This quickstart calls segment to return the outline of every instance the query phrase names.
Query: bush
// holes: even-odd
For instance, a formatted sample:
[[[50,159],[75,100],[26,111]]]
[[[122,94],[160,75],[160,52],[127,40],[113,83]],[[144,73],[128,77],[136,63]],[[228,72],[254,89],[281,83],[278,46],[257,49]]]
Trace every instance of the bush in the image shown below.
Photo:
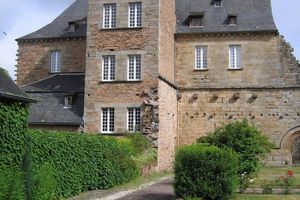
[[[56,187],[55,172],[53,168],[49,163],[46,163],[39,168],[34,176],[33,180],[34,184],[32,193],[33,199],[34,200],[52,200],[56,199],[56,193],[55,195]]]
[[[85,191],[97,189],[111,188],[113,186],[127,182],[138,176],[140,171],[136,164],[131,157],[134,152],[130,142],[126,139],[119,139],[95,135],[59,132],[55,132],[36,130],[30,130],[30,135],[32,139],[32,154],[33,166],[40,166],[47,162],[51,164],[56,172],[55,178],[57,182],[56,194],[60,196],[67,197],[72,196]]]
[[[149,140],[144,136],[140,133],[129,133],[131,134],[127,134],[126,138],[128,138],[131,142],[133,146],[137,151],[137,153],[145,152],[147,150],[151,147],[151,144]]]
[[[20,166],[23,158],[24,153],[25,135],[27,128],[27,118],[28,116],[27,105],[19,103],[10,103],[0,102],[0,166]]]
[[[238,173],[241,174],[245,172],[249,174],[256,172],[259,168],[260,164],[260,160],[269,152],[273,146],[263,134],[255,127],[251,125],[245,120],[231,123],[223,127],[218,129],[212,133],[207,136],[198,139],[198,143],[206,143],[211,144],[217,146],[221,148],[230,148],[234,150],[239,156],[239,166]]]
[[[25,198],[23,190],[24,190],[23,179],[22,174],[17,168],[13,167],[8,167],[4,168],[0,168],[0,199],[3,200],[25,200]]]
[[[228,200],[231,196],[236,188],[237,178],[238,156],[231,150],[218,148],[214,146],[200,145],[194,145],[190,146],[187,146],[180,149],[176,152],[175,161],[175,192],[177,197],[200,197],[206,200]]]

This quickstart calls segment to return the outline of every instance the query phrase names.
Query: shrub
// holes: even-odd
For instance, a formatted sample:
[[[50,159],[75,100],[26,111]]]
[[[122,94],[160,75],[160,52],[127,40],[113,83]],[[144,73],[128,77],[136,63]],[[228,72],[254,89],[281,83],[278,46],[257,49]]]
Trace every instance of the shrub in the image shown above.
[[[30,130],[30,134],[32,138],[32,155],[33,165],[36,167],[48,162],[52,165],[56,173],[55,178],[57,182],[56,193],[57,195],[67,197],[72,196],[84,191],[99,189],[109,188],[133,179],[139,175],[139,169],[131,157],[133,154],[131,143],[125,139],[117,140],[119,139],[95,135],[82,134],[74,133],[56,132],[36,130]]]
[[[10,103],[0,102],[0,166],[20,166],[21,164],[24,153],[25,135],[27,128],[27,118],[28,116],[27,105],[19,103]]]
[[[33,180],[34,184],[32,193],[33,199],[34,200],[52,200],[56,199],[55,190],[56,192],[56,187],[55,172],[53,168],[49,163],[45,163],[39,168],[34,176]]]
[[[21,168],[24,175],[24,192],[27,200],[31,200],[33,199],[32,195],[33,183],[33,174],[34,174],[32,166],[32,146],[31,139],[29,135],[26,135],[25,150],[25,152]]]
[[[140,133],[130,133],[131,134],[127,134],[126,138],[127,137],[131,142],[133,146],[137,151],[138,152],[144,152],[150,148],[151,146],[151,144],[149,140],[144,136]]]
[[[8,167],[4,168],[0,168],[0,199],[7,200],[25,200],[24,191],[23,179],[22,174],[17,168],[13,167]]]
[[[175,192],[177,197],[200,197],[206,200],[228,200],[231,196],[236,188],[237,178],[238,156],[231,150],[218,148],[214,146],[200,145],[194,145],[190,146],[187,146],[180,149],[176,152],[175,161]]]
[[[198,143],[206,143],[214,145],[223,148],[230,148],[234,150],[239,156],[239,166],[238,173],[241,174],[245,172],[249,174],[253,173],[257,171],[260,165],[260,160],[270,151],[273,146],[263,134],[255,127],[251,125],[245,120],[231,123],[223,127],[218,129],[212,133],[207,136],[198,139]]]

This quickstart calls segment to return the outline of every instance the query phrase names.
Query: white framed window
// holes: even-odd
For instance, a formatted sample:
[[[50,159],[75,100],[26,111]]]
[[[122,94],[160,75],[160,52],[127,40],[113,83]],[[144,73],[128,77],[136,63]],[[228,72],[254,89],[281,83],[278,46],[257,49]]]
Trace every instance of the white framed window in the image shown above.
[[[141,55],[129,55],[128,58],[128,80],[141,80]]]
[[[140,108],[128,108],[128,112],[127,125],[127,130],[130,132],[136,132],[141,130],[141,112]]]
[[[115,28],[116,26],[116,4],[104,4],[103,11],[103,28]]]
[[[115,113],[114,108],[102,108],[102,113],[101,132],[104,133],[113,133],[115,128],[114,121],[115,121],[114,119]]]
[[[133,3],[129,3],[129,27],[141,27],[142,25],[142,3],[140,2],[135,2]]]
[[[203,69],[207,69],[208,67],[207,54],[208,50],[207,52],[207,46],[199,46],[195,48],[195,69],[199,69],[199,70]]]
[[[105,81],[111,81],[115,80],[115,56],[103,56],[102,61],[103,61],[102,72],[102,80]]]
[[[51,51],[51,62],[50,60],[51,66],[51,73],[57,73],[61,71],[61,51]]]
[[[241,45],[229,45],[229,68],[232,69],[240,69],[242,68],[241,61]]]

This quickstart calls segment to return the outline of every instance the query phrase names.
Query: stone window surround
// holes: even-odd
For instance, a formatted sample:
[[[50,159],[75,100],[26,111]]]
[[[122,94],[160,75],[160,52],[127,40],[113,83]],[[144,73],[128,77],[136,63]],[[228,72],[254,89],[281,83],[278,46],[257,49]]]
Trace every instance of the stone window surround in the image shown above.
[[[102,17],[98,22],[99,31],[100,30],[111,30],[136,29],[140,29],[146,26],[147,26],[146,20],[145,8],[148,0],[136,0],[138,1],[130,0],[110,0],[103,3],[101,9],[99,9],[100,13],[100,17]],[[141,3],[142,5],[142,25],[137,27],[130,27],[129,24],[129,4],[131,3]],[[104,5],[107,4],[116,4],[116,12],[117,10],[116,17],[116,27],[114,28],[103,28],[104,26],[103,21],[104,23],[104,19],[102,19],[104,15],[103,10],[104,12]]]
[[[143,80],[143,72],[145,67],[145,61],[146,51],[144,50],[135,50],[133,51],[113,51],[101,52],[97,52],[96,55],[101,61],[100,72],[101,70],[99,79],[101,83],[110,83],[129,82],[127,83],[136,82],[142,82]],[[130,56],[131,55],[140,55],[141,57],[141,79],[137,80],[129,80],[128,77],[128,56]],[[107,81],[103,81],[103,70],[102,72],[103,66],[103,56],[115,56],[115,80]],[[120,69],[126,69],[126,73],[122,73],[121,74]]]
[[[142,103],[101,103],[96,105],[96,112],[99,113],[100,123],[99,130],[98,128],[100,134],[123,134],[128,131],[128,125],[127,127],[128,121],[128,108],[140,108],[141,122],[142,125],[142,118],[144,111],[144,107]],[[103,132],[102,129],[102,119],[103,121],[102,114],[102,109],[104,108],[113,108],[114,110],[114,132]],[[142,126],[141,129],[142,131]]]

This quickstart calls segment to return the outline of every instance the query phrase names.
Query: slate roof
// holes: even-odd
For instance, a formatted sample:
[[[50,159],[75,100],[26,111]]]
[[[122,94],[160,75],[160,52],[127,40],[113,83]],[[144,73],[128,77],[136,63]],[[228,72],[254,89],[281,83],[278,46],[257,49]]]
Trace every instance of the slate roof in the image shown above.
[[[177,34],[184,33],[207,33],[230,32],[245,32],[268,31],[272,31],[277,32],[277,30],[272,14],[271,4],[270,0],[222,0],[222,7],[214,7],[213,0],[176,0],[176,7],[177,25],[176,32]],[[203,13],[204,27],[189,27],[186,21],[190,15],[192,15],[195,13]],[[232,26],[228,25],[228,15],[236,15],[238,26]]]
[[[213,7],[213,0],[176,0],[176,7],[177,25],[176,32],[177,34],[184,33],[206,33],[229,32],[236,32],[277,31],[272,14],[271,4],[270,0],[222,0],[223,7]],[[52,22],[44,27],[30,34],[16,40],[18,41],[32,39],[45,39],[56,38],[79,37],[85,37],[87,30],[87,14],[88,0],[77,0]],[[190,28],[186,22],[189,16],[197,13],[204,13],[204,26],[200,28]],[[237,15],[238,26],[229,26],[227,23],[228,15]],[[69,32],[68,30],[70,22],[76,22],[77,28],[75,32]]]
[[[88,0],[77,0],[60,15],[52,22],[44,27],[32,33],[17,39],[17,41],[31,39],[43,39],[56,38],[79,37],[84,37],[86,36],[87,28],[87,14]],[[71,22],[76,22],[77,27],[75,32],[72,32],[68,31],[70,21]]]
[[[3,99],[11,100],[19,102],[35,102],[35,100],[34,100],[19,88],[9,76],[5,70],[1,68],[0,69],[0,98],[5,98]]]
[[[58,74],[42,80],[22,87],[25,91],[33,97],[39,101],[35,104],[30,105],[29,124],[59,125],[80,125],[82,121],[84,106],[84,74]],[[71,108],[65,108],[65,95],[70,95],[73,97],[72,106]]]

